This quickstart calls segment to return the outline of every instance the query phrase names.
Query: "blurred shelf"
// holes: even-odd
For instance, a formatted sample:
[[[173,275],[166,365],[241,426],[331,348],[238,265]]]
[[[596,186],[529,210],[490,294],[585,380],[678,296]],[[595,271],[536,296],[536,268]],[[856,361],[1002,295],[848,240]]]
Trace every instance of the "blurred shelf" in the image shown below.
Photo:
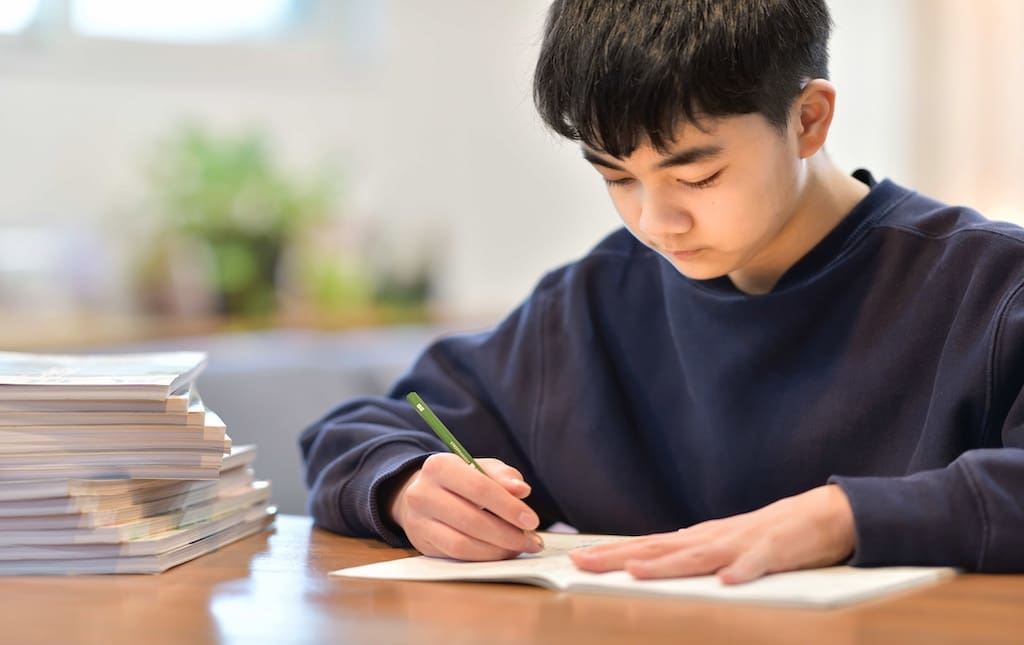
[[[50,312],[33,313],[0,311],[0,351],[56,351],[84,349],[150,340],[274,329],[289,328],[329,331],[403,324],[436,322],[436,318],[427,307],[365,307],[329,314],[291,312],[262,317],[225,317],[219,316],[171,317],[90,311]]]

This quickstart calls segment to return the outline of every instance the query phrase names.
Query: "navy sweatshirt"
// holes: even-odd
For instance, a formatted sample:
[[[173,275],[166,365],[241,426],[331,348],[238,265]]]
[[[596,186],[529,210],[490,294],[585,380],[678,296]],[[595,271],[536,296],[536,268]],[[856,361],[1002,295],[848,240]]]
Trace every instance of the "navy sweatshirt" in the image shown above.
[[[623,229],[611,234],[585,257],[545,276],[528,299],[491,332],[445,338],[429,347],[387,397],[350,400],[305,431],[301,438],[315,523],[344,535],[375,536],[395,545],[408,544],[378,499],[383,485],[445,448],[401,397],[416,389],[473,455],[497,457],[521,470],[534,490],[527,500],[545,524],[561,520],[585,532],[637,534],[666,531],[751,510],[831,481],[842,487],[852,506],[858,536],[852,564],[951,565],[979,571],[1024,571],[1024,230],[937,202],[883,180],[764,296],[741,293],[727,277],[705,281],[689,280]]]

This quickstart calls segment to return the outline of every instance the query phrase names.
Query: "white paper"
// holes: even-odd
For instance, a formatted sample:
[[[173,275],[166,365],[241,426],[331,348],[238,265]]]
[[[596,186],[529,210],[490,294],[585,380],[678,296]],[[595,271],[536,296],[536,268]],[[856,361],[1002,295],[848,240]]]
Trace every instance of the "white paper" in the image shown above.
[[[545,534],[545,551],[535,555],[525,554],[515,559],[490,562],[466,562],[421,556],[400,559],[332,571],[331,576],[399,580],[434,581],[502,581],[527,583],[562,590],[630,595],[645,595],[761,604],[812,607],[835,607],[933,582],[954,575],[955,569],[940,567],[900,567],[860,568],[841,566],[768,575],[749,584],[723,585],[716,576],[706,576],[657,580],[637,580],[623,571],[598,574],[580,571],[572,563],[567,554],[571,549],[624,539],[619,536]]]

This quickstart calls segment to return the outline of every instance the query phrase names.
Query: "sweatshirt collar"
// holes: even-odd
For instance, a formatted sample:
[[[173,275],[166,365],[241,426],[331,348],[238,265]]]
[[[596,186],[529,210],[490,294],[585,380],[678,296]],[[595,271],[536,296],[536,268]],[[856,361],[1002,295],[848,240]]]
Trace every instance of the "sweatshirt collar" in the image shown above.
[[[873,225],[887,210],[886,205],[905,194],[906,190],[887,179],[878,182],[866,169],[858,169],[852,175],[870,187],[869,191],[829,233],[784,273],[768,296],[781,292],[811,279],[855,247]],[[706,280],[693,280],[684,278],[700,288],[719,293],[730,293],[750,297],[761,297],[743,293],[736,289],[728,275]],[[666,263],[667,268],[674,272],[674,268]]]

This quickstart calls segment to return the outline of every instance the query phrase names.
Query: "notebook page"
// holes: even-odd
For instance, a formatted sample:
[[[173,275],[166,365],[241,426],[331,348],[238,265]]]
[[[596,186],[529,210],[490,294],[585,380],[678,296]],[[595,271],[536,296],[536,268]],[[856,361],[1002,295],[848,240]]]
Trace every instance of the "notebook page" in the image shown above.
[[[566,554],[572,549],[626,539],[620,536],[545,534],[545,550],[539,554],[524,554],[515,559],[491,562],[465,562],[448,559],[418,556],[332,571],[330,575],[382,579],[430,581],[512,581],[571,591],[656,596],[800,607],[835,607],[931,583],[955,575],[955,569],[936,567],[902,567],[858,568],[841,566],[769,575],[749,583],[737,585],[724,585],[714,576],[652,580],[637,580],[627,573],[620,571],[598,574],[577,570]]]
[[[624,539],[618,536],[575,535],[542,533],[545,543],[545,550],[537,554],[523,554],[512,560],[484,562],[466,562],[443,558],[420,556],[400,559],[332,571],[329,575],[382,579],[433,581],[456,580],[496,581],[500,580],[526,582],[554,588],[562,588],[564,579],[576,570],[567,556],[568,552],[575,548]]]
[[[827,608],[849,604],[935,582],[954,575],[955,569],[936,567],[897,567],[863,568],[839,566],[773,574],[745,584],[725,585],[715,576],[706,576],[657,580],[637,580],[625,572],[619,571],[602,574],[595,574],[579,571],[570,572],[569,590],[622,594],[652,595],[692,599],[739,602],[766,605]]]

